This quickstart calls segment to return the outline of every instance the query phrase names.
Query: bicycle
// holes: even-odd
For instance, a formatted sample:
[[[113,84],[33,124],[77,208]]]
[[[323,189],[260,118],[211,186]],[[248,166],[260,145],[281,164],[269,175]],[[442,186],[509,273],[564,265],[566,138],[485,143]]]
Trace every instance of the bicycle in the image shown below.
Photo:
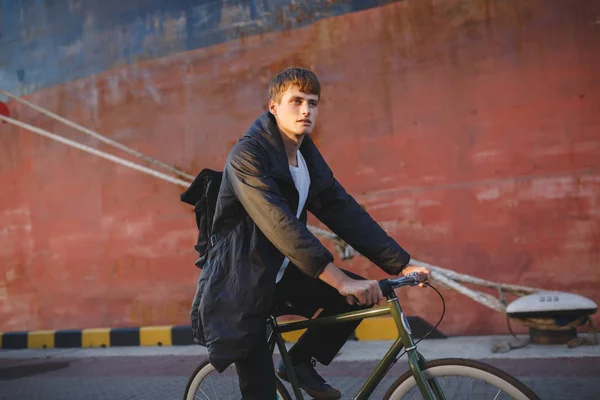
[[[352,399],[357,400],[367,400],[394,364],[406,353],[408,360],[409,370],[392,383],[384,396],[384,400],[395,400],[420,396],[425,400],[448,399],[450,395],[456,395],[462,399],[468,394],[468,398],[485,399],[489,393],[493,399],[499,399],[502,392],[517,400],[539,400],[536,394],[518,379],[499,369],[479,361],[457,358],[440,359],[428,362],[417,350],[417,344],[436,328],[443,318],[445,311],[445,302],[440,292],[424,280],[427,276],[413,274],[394,279],[384,279],[379,282],[383,294],[387,299],[386,306],[351,312],[327,317],[282,323],[278,323],[274,317],[270,317],[267,322],[271,326],[268,342],[272,353],[276,344],[282,359],[286,366],[295,400],[302,400],[303,396],[298,386],[297,380],[290,362],[282,333],[300,330],[316,325],[331,324],[391,314],[398,329],[398,336],[385,355]],[[441,298],[444,306],[442,316],[437,324],[431,331],[416,342],[413,341],[411,329],[394,290],[406,286],[415,286],[420,284],[427,285],[436,291]],[[240,395],[234,364],[230,367],[232,374],[225,372],[211,376],[216,371],[208,361],[203,361],[188,380],[183,400],[232,398]],[[284,400],[292,400],[291,396],[281,381],[276,379],[277,398]],[[469,378],[468,385],[454,385],[454,379],[446,381],[447,377]],[[473,384],[475,380],[484,382],[483,389]],[[232,382],[224,385],[222,381],[230,378]],[[200,387],[206,383],[205,389]],[[400,354],[403,347],[405,351]],[[494,387],[490,392],[490,386]]]

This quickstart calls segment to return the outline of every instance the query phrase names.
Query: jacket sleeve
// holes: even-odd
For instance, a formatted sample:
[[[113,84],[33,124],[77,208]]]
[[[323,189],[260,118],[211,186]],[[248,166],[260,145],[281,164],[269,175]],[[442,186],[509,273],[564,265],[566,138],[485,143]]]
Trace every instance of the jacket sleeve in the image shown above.
[[[379,225],[346,191],[337,180],[333,179],[333,184],[329,186],[320,193],[309,209],[315,216],[343,240],[368,259],[390,275],[398,275],[410,260],[410,255],[393,239]]]
[[[266,237],[276,248],[304,273],[312,277],[318,277],[327,265],[334,260],[332,255],[294,214],[272,178],[267,175],[265,163],[268,158],[261,147],[249,139],[237,144],[229,155],[225,168],[226,176],[235,195],[251,218]]]

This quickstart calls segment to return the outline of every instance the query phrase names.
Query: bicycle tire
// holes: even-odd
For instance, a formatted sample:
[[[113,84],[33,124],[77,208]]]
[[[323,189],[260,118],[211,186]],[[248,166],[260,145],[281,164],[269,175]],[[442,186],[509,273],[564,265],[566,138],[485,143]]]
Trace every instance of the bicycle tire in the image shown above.
[[[218,373],[208,360],[204,360],[195,370],[188,380],[184,394],[183,400],[197,400],[196,393],[203,381],[212,373]],[[282,383],[276,377],[276,385],[277,399],[280,400],[293,400],[292,399]],[[225,397],[221,397],[215,390],[213,385],[212,389],[215,394],[215,399],[218,400],[227,398],[227,399],[231,398],[229,396]],[[212,400],[214,399],[205,394],[204,393],[205,398]],[[240,394],[238,389],[238,395]]]
[[[442,359],[426,362],[422,370],[426,378],[435,377],[437,378],[445,376],[457,376],[480,379],[489,384],[491,384],[504,391],[514,399],[523,400],[540,400],[538,396],[529,388],[519,380],[504,371],[485,363],[473,360],[456,358],[450,358],[448,359]],[[417,386],[411,370],[409,370],[397,379],[390,387],[384,396],[384,400],[398,400],[403,398],[412,389]]]

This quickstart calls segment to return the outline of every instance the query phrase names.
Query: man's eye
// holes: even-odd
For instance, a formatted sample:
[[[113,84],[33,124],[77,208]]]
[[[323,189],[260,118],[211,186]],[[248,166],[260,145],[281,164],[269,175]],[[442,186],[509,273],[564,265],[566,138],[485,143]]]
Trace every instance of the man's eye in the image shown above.
[[[295,104],[300,105],[302,104],[302,100],[300,99],[296,99],[295,102]]]
[[[318,103],[313,101],[314,102],[310,102],[309,105],[312,107],[317,107]]]

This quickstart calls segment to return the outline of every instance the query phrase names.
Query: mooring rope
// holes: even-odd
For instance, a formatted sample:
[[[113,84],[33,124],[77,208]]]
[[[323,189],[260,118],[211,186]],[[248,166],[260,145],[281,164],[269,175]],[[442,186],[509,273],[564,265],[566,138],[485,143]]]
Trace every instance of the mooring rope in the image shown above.
[[[420,266],[425,266],[431,269],[431,279],[468,297],[493,310],[506,313],[506,305],[499,299],[487,293],[469,288],[460,283],[464,283],[496,289],[503,291],[512,293],[518,296],[535,293],[544,290],[539,288],[525,287],[495,282],[482,279],[463,274],[437,266],[432,265],[427,263],[412,259],[410,264]]]
[[[119,149],[127,153],[159,166],[179,176],[193,181],[194,177],[191,175],[172,166],[155,159],[137,151],[121,143],[115,141],[105,136],[91,130],[78,124],[73,121],[60,116],[50,111],[0,88],[0,93],[22,104],[34,109],[39,112],[70,127],[89,135],[109,145]]]
[[[155,170],[96,149],[80,143],[49,132],[45,130],[0,114],[0,119],[11,124],[15,125],[40,135],[62,143],[80,150],[100,157],[129,168],[145,173],[172,183],[178,184],[184,187],[188,187],[190,183],[167,175]]]

